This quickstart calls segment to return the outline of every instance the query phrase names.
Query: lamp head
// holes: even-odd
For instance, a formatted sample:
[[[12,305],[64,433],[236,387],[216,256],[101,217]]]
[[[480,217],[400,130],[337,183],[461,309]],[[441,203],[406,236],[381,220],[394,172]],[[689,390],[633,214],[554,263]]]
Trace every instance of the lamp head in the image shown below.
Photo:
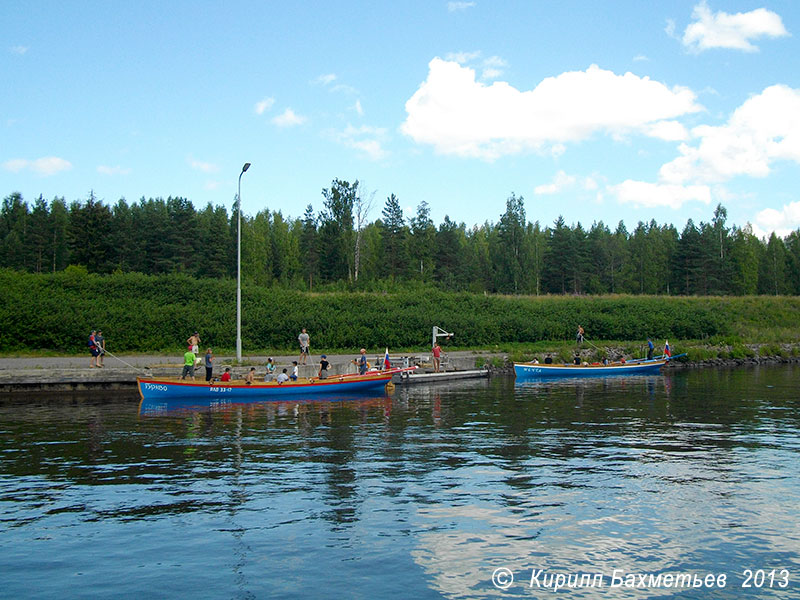
[[[247,162],[249,163],[245,163],[242,168],[242,173],[246,172],[249,168],[251,164],[251,163]]]

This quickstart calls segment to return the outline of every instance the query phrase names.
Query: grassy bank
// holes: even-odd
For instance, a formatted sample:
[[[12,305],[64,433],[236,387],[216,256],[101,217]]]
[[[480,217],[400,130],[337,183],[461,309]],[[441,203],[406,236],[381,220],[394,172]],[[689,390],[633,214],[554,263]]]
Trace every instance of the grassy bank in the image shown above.
[[[349,352],[360,347],[377,348],[388,346],[392,351],[428,349],[434,324],[456,334],[446,345],[452,349],[497,349],[512,355],[570,347],[578,324],[585,328],[588,341],[600,348],[613,345],[638,349],[649,336],[659,345],[667,338],[676,346],[725,348],[727,352],[746,354],[751,344],[792,344],[800,341],[800,297],[749,297],[569,296],[517,297],[446,293],[424,287],[388,293],[335,292],[316,294],[244,285],[242,294],[243,314],[242,320],[243,344],[248,353],[295,350],[297,333],[305,326],[312,337],[312,349]],[[0,270],[0,351],[6,354],[27,352],[80,353],[86,351],[86,338],[92,329],[102,329],[113,352],[179,352],[189,334],[199,330],[204,343],[224,352],[235,347],[236,289],[234,280],[200,280],[181,275],[149,276],[137,274],[89,275],[77,268],[46,276]]]

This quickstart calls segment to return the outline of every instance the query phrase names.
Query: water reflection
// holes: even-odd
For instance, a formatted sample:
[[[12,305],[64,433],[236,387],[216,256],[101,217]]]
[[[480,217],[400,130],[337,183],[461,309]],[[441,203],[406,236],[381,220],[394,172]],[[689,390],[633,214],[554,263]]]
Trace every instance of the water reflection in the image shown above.
[[[800,484],[800,421],[795,368],[766,370],[695,372],[625,379],[514,383],[510,378],[397,389],[391,397],[192,406],[146,406],[109,397],[63,402],[0,402],[0,515],[0,561],[9,597],[55,597],[81,575],[87,582],[85,597],[133,596],[157,588],[163,597],[415,597],[481,598],[498,593],[491,584],[492,570],[503,565],[515,572],[516,582],[503,596],[538,596],[527,587],[533,568],[565,573],[660,572],[726,572],[731,578],[744,567],[787,568],[800,573]],[[605,590],[604,598],[681,595],[678,590]],[[570,597],[597,597],[598,589],[567,590]],[[691,597],[719,597],[719,590],[693,590]],[[799,597],[795,586],[782,597]]]

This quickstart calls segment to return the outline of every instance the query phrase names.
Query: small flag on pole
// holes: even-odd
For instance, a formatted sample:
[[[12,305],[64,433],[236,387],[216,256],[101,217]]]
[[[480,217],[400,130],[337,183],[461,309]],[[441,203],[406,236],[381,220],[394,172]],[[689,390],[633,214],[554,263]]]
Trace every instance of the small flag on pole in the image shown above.
[[[668,340],[665,340],[664,355],[668,357],[671,357],[671,351],[668,342]]]
[[[388,370],[391,366],[391,365],[389,357],[388,347],[387,347],[385,352],[384,361],[384,368]]]

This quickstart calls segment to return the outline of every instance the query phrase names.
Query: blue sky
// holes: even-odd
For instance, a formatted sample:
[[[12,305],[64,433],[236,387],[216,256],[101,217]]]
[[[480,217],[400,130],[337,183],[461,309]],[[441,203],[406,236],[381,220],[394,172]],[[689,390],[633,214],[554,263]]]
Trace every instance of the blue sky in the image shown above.
[[[361,182],[362,195],[374,198],[369,220],[378,219],[387,196],[395,194],[409,217],[426,200],[437,225],[445,216],[468,225],[499,221],[510,193],[524,197],[528,220],[550,225],[561,214],[569,224],[624,221],[630,230],[641,220],[684,226],[688,218],[709,221],[719,201],[728,209],[728,224],[751,224],[756,234],[787,233],[800,227],[800,3],[792,1],[494,1],[160,2],[146,0],[134,2],[0,2],[0,72],[5,88],[0,100],[0,196],[20,191],[30,204],[40,195],[85,201],[91,191],[105,203],[181,195],[201,208],[208,203],[232,206],[242,163],[253,163],[242,179],[243,209],[251,215],[266,208],[299,218],[307,205],[322,210],[322,191],[335,178]]]

